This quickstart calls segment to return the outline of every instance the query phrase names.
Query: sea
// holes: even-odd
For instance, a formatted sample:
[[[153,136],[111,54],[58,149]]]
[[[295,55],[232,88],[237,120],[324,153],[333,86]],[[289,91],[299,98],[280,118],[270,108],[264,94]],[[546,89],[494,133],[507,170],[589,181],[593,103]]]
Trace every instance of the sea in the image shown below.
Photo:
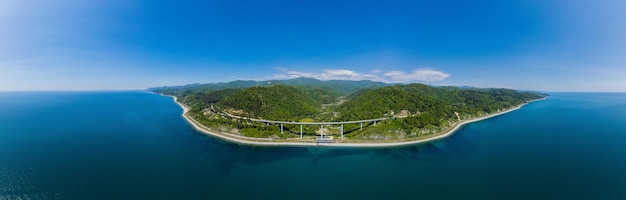
[[[9,199],[595,199],[626,199],[626,93],[552,93],[547,99],[529,104],[516,111],[464,126],[450,137],[433,142],[402,147],[385,148],[323,147],[257,147],[230,143],[201,133],[192,128],[181,115],[182,109],[169,97],[142,91],[106,91],[98,92],[0,92],[0,200]]]

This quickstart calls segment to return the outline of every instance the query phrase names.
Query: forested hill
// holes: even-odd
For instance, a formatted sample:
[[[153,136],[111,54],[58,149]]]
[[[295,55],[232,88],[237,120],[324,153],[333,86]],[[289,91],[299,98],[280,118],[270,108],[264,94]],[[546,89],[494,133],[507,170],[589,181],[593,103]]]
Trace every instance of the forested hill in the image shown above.
[[[543,97],[540,93],[520,92],[508,89],[488,89],[445,87],[434,87],[422,84],[394,85],[383,86],[379,83],[368,81],[322,81],[304,78],[298,78],[270,84],[261,85],[257,82],[238,81],[212,85],[207,85],[154,88],[154,92],[178,96],[183,102],[191,107],[193,112],[199,112],[213,104],[222,109],[228,109],[239,114],[251,117],[278,120],[297,121],[307,117],[322,121],[359,120],[386,117],[417,117],[432,124],[438,124],[439,121],[478,116],[510,108],[531,100]]]
[[[349,100],[337,108],[340,114],[339,120],[349,120],[357,118],[377,118],[397,115],[404,110],[405,116],[419,116],[423,118],[427,118],[431,121],[446,119],[456,118],[455,112],[461,115],[478,115],[481,113],[492,113],[513,107],[532,100],[541,98],[545,95],[527,92],[519,92],[508,89],[462,89],[454,87],[433,87],[421,84],[411,84],[407,85],[398,85],[361,91],[356,94],[351,96]]]
[[[163,94],[177,96],[180,101],[191,108],[188,115],[208,127],[220,127],[221,131],[241,130],[240,134],[250,137],[278,137],[283,138],[296,137],[291,134],[281,132],[273,126],[267,126],[229,119],[219,114],[224,111],[231,114],[240,116],[281,121],[347,121],[382,118],[390,119],[376,124],[365,124],[365,128],[354,124],[344,125],[348,138],[360,140],[403,140],[407,138],[417,138],[447,130],[462,120],[466,120],[509,109],[527,102],[545,97],[547,95],[531,92],[523,92],[507,89],[486,89],[450,87],[435,87],[422,84],[404,84],[390,85],[368,81],[321,81],[313,79],[300,78],[278,82],[239,81],[216,84],[153,88],[152,91]],[[304,127],[304,132],[312,133],[319,131],[314,127]],[[300,127],[285,126],[287,130],[294,130]],[[326,127],[325,131],[333,132],[333,127]],[[212,112],[211,106],[218,110],[218,113]]]
[[[315,114],[319,113],[321,104],[320,99],[315,97],[321,97],[327,94],[322,91],[315,91],[315,93],[307,93],[308,90],[298,89],[294,87],[279,85],[267,87],[253,87],[242,90],[232,95],[217,103],[220,108],[231,109],[231,112],[237,112],[237,114],[250,117],[277,120],[291,120],[314,116]]]

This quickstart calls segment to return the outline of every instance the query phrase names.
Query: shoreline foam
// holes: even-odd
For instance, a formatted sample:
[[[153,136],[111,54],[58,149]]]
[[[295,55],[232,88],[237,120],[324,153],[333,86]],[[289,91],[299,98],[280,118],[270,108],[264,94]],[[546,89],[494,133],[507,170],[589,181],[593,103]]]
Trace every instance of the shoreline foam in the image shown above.
[[[527,102],[516,107],[503,111],[491,114],[481,117],[462,121],[446,132],[435,135],[435,136],[422,139],[400,142],[363,143],[321,143],[299,142],[267,142],[267,139],[261,138],[253,138],[231,134],[223,133],[216,133],[206,129],[208,128],[187,115],[189,108],[185,105],[179,102],[176,96],[168,95],[162,95],[172,97],[175,103],[179,105],[183,110],[182,117],[198,131],[221,139],[240,144],[260,146],[316,146],[339,147],[391,147],[406,146],[429,142],[445,138],[453,134],[465,125],[494,117],[517,110],[530,103],[546,99],[548,97]]]

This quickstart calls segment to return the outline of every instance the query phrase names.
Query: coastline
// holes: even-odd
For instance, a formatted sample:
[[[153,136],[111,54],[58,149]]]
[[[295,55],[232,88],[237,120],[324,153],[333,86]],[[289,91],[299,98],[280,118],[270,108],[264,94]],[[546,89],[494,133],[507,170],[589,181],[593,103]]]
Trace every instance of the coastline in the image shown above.
[[[233,143],[258,146],[316,146],[339,147],[362,147],[366,148],[371,147],[391,147],[406,146],[429,142],[445,138],[453,134],[465,125],[494,117],[517,110],[530,103],[538,101],[545,100],[547,97],[530,101],[513,108],[481,117],[468,120],[464,120],[456,124],[453,128],[449,130],[431,137],[416,140],[400,142],[365,143],[321,143],[299,142],[266,142],[272,139],[258,138],[252,138],[238,135],[223,133],[217,133],[213,132],[206,127],[187,115],[189,108],[185,105],[179,102],[178,101],[177,97],[170,95],[166,95],[160,94],[163,96],[168,96],[173,98],[174,102],[180,106],[183,110],[182,117],[197,130],[205,134],[219,138]]]

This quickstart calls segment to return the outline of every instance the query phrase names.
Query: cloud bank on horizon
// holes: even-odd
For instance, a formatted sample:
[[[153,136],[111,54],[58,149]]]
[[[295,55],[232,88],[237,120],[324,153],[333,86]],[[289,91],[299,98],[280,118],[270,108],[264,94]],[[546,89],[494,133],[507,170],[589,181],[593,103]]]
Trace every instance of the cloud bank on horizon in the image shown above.
[[[391,83],[410,83],[415,82],[430,83],[442,81],[449,77],[451,75],[440,71],[424,68],[420,69],[416,69],[408,73],[401,71],[392,71],[384,72],[384,70],[372,70],[371,73],[360,73],[352,70],[342,69],[325,69],[320,72],[306,72],[286,69],[279,67],[277,69],[283,72],[282,74],[278,74],[273,76],[264,78],[265,79],[288,79],[304,77],[307,78],[312,78],[320,80],[367,80]]]

